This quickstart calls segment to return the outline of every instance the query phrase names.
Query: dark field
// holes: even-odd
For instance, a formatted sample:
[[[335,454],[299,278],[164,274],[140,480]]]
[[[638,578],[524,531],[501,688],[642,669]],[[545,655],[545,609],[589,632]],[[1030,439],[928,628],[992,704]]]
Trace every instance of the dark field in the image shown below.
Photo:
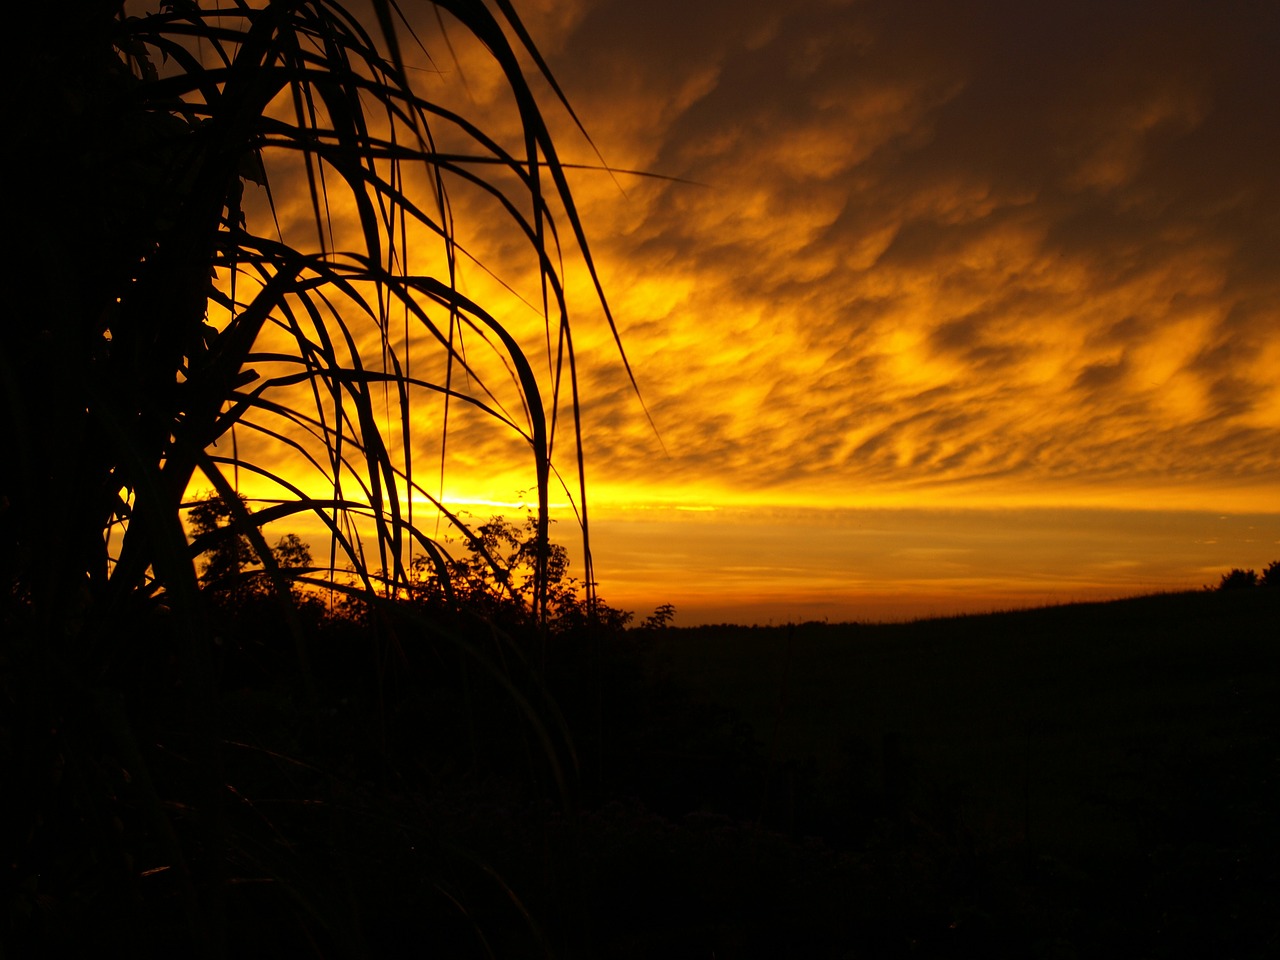
[[[107,943],[132,956],[690,958],[1271,958],[1278,954],[1280,596],[1260,587],[883,626],[727,627],[565,634],[548,639],[544,664],[533,669],[508,642],[485,658],[482,632],[461,646],[390,610],[378,634],[352,621],[316,622],[308,674],[301,674],[270,608],[250,604],[225,622],[216,716],[189,710],[190,697],[163,657],[139,661],[112,700],[51,694],[61,720],[57,730],[28,729],[16,712],[3,741],[15,812],[5,822],[16,842],[6,878],[5,956],[79,955]]]
[[[908,942],[879,945],[932,955],[1102,956],[1275,956],[1280,949],[1274,920],[1280,899],[1280,709],[1280,603],[1271,590],[1154,596],[1117,602],[874,626],[810,624],[774,628],[708,627],[668,631],[652,646],[650,663],[695,691],[698,699],[730,707],[756,732],[765,770],[753,799],[765,821],[798,835],[812,834],[887,868],[877,894],[894,902],[878,918],[898,917]]]

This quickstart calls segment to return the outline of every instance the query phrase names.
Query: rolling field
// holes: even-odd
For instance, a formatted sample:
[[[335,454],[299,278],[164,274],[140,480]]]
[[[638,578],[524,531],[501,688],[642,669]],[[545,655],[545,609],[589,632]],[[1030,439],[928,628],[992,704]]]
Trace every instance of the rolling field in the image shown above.
[[[807,624],[772,628],[706,627],[667,631],[650,648],[650,669],[683,685],[698,699],[730,709],[754,732],[763,760],[758,802],[762,819],[801,834],[809,832],[860,850],[879,843],[927,866],[931,882],[942,882],[971,927],[1008,928],[1008,912],[1055,914],[1037,927],[1037,955],[1075,955],[1076,945],[1108,941],[1146,955],[1264,956],[1278,945],[1267,904],[1277,903],[1280,841],[1280,596],[1258,591],[1193,593],[888,625]],[[867,821],[880,823],[879,840],[868,839]],[[1055,954],[1053,929],[1063,930],[1060,954]]]

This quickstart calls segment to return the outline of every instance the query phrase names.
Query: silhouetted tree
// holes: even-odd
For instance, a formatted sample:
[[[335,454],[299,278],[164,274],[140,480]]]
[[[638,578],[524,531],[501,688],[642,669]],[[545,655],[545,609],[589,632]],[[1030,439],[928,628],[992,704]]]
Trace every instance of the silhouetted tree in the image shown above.
[[[670,603],[662,603],[640,624],[640,629],[648,631],[664,630],[668,628],[675,615],[675,606]]]
[[[194,503],[188,512],[188,525],[205,563],[200,578],[205,587],[239,583],[254,592],[264,592],[269,587],[269,579],[263,573],[261,560],[244,533],[238,532],[237,526],[241,518],[249,514],[248,503],[242,495],[236,495],[241,510],[233,510],[226,498],[211,494]],[[278,568],[293,575],[309,571],[313,563],[310,549],[296,534],[288,533],[279,539],[270,552]],[[250,572],[256,575],[246,576]]]
[[[1264,570],[1259,581],[1261,586],[1272,588],[1280,588],[1280,561],[1272,561]]]
[[[1217,588],[1220,591],[1226,591],[1252,588],[1258,585],[1258,576],[1255,570],[1235,568],[1223,575]]]
[[[537,607],[538,573],[540,566],[545,572],[545,629],[554,635],[593,626],[607,632],[622,629],[632,618],[632,613],[611,607],[595,594],[582,579],[571,575],[569,554],[563,546],[540,538],[536,516],[529,515],[520,526],[498,515],[477,527],[462,556],[443,560],[448,575],[441,579],[434,568],[434,558],[422,557],[414,561],[415,582],[412,594],[420,603],[445,604],[489,618],[511,629],[537,628],[540,622]]]

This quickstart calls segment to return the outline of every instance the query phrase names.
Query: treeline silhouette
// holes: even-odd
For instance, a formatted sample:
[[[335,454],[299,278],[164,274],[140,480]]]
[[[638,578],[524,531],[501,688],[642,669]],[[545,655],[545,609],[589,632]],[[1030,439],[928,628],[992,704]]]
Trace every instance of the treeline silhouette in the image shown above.
[[[1253,569],[1234,568],[1227,573],[1223,574],[1216,589],[1222,591],[1228,591],[1261,587],[1275,589],[1280,587],[1280,561],[1272,561],[1263,571],[1261,576]]]

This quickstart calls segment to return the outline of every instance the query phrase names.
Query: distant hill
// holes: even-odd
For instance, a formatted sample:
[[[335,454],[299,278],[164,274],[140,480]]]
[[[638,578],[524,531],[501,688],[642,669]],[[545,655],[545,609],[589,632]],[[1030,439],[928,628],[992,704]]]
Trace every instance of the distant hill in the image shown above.
[[[766,628],[724,626],[672,629],[657,636],[649,652],[649,669],[688,687],[694,697],[732,711],[753,730],[768,768],[760,787],[763,809],[786,829],[838,839],[870,818],[889,825],[916,861],[929,863],[930,883],[956,886],[940,896],[979,911],[1062,909],[1075,947],[1106,945],[1105,952],[1078,955],[1266,956],[1280,944],[1267,917],[1280,898],[1280,828],[1280,591],[1260,590],[1186,593],[884,625],[810,623]],[[981,885],[1014,884],[998,896]]]
[[[669,673],[702,696],[739,709],[763,737],[777,735],[785,750],[809,751],[829,745],[837,729],[873,735],[893,730],[934,740],[943,751],[974,740],[1022,738],[1067,722],[1079,733],[1091,725],[1139,719],[1159,702],[1180,703],[1207,701],[1225,707],[1227,696],[1245,711],[1270,705],[1262,695],[1280,681],[1280,593],[1262,589],[1244,592],[1188,592],[997,613],[874,625],[809,623],[771,627],[710,626],[671,629],[657,635],[650,654],[653,669]],[[1185,714],[1168,718],[1183,726],[1191,719]]]

